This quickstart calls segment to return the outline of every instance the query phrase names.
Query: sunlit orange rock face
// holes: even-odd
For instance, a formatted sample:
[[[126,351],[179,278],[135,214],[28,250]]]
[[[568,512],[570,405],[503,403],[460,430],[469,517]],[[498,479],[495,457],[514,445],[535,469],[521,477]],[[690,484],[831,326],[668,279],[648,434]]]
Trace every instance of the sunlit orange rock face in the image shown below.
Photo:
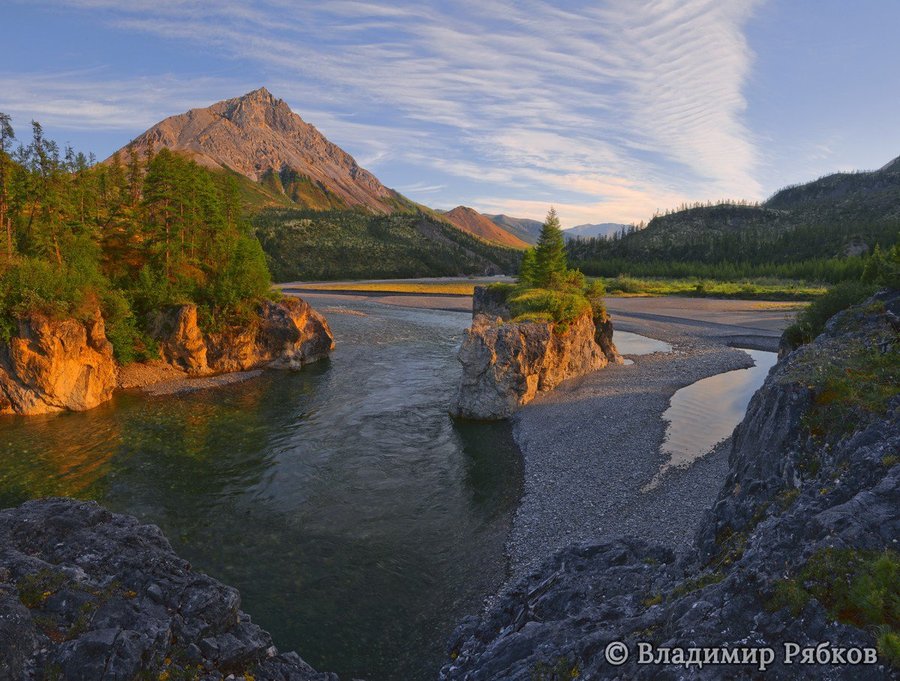
[[[133,371],[137,364],[121,370],[129,375],[124,383],[118,380],[120,368],[115,361],[112,347],[106,337],[103,319],[98,310],[86,323],[70,318],[57,320],[36,313],[21,321],[17,333],[5,344],[0,344],[0,414],[35,415],[63,411],[86,411],[108,401],[119,383],[134,388],[169,379],[242,371],[264,367],[294,369],[326,357],[334,347],[334,339],[326,320],[305,301],[294,297],[279,302],[263,301],[251,319],[239,324],[205,333],[199,326],[197,308],[193,305],[175,306],[159,312],[150,331],[160,345],[160,360],[150,364],[147,372]]]
[[[172,366],[195,376],[241,371],[262,367],[297,369],[308,363],[324,358],[334,348],[334,339],[326,319],[300,298],[287,298],[277,303],[262,301],[256,317],[244,323],[207,333],[200,330],[196,305],[186,305],[174,307],[157,313],[152,334],[159,342],[163,359]]]
[[[599,329],[591,312],[584,313],[562,330],[551,322],[537,321],[510,322],[508,311],[485,287],[476,287],[473,305],[473,324],[467,331],[459,352],[459,359],[463,367],[463,374],[456,400],[450,412],[458,417],[481,420],[494,420],[508,417],[517,409],[533,400],[538,393],[552,390],[565,380],[623,361],[612,340],[612,324],[605,315],[598,319]]]
[[[90,409],[110,399],[116,386],[116,366],[111,345],[106,338],[103,320],[98,309],[89,321],[83,322],[73,319],[56,320],[41,314],[33,314],[20,321],[17,334],[11,338],[8,344],[0,345],[0,413],[30,415],[68,410],[79,411]]]

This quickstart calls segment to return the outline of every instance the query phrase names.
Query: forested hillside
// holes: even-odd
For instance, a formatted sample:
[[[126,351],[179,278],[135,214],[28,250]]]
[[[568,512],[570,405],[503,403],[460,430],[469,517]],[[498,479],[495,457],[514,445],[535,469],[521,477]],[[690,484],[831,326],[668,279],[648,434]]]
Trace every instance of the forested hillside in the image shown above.
[[[877,171],[833,174],[806,184],[785,188],[760,205],[743,202],[696,205],[654,217],[647,226],[613,238],[574,241],[569,244],[570,256],[586,273],[611,276],[623,273],[650,276],[700,276],[714,278],[772,276],[835,281],[859,278],[867,257],[877,245],[886,250],[896,243],[900,229],[900,164],[894,162]]]
[[[369,278],[392,278],[512,273],[517,270],[522,251],[488,243],[468,234],[425,212],[375,215],[354,211],[266,210],[253,217],[255,232],[266,253],[275,281]]]
[[[270,293],[270,277],[262,250],[242,217],[240,193],[236,182],[226,174],[213,173],[165,149],[157,153],[116,155],[104,165],[46,139],[39,124],[33,123],[31,143],[18,145],[14,152],[15,136],[8,116],[0,114],[0,224],[4,228],[0,261],[0,341],[15,333],[19,319],[33,312],[86,319],[100,308],[118,359],[123,362],[156,354],[145,328],[149,313],[166,305],[193,302],[199,305],[203,324],[215,325],[249,312],[254,302]]]

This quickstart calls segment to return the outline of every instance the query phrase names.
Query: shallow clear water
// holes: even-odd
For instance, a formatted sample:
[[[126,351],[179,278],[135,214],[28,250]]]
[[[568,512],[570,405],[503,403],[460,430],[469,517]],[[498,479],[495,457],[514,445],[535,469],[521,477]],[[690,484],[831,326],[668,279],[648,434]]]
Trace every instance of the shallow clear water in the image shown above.
[[[263,377],[219,390],[156,399],[127,393],[91,412],[44,417],[0,418],[0,507],[51,494],[95,499],[114,510],[160,525],[177,551],[200,569],[241,590],[244,610],[273,635],[280,649],[294,649],[317,668],[372,680],[435,678],[448,634],[463,615],[474,612],[505,576],[504,541],[521,489],[520,458],[507,424],[455,424],[446,414],[461,371],[454,354],[469,315],[378,306],[360,301],[344,307],[369,316],[342,314],[334,307],[328,317],[339,343],[331,359],[295,373],[266,372]]]
[[[669,457],[647,489],[654,487],[658,482],[663,472],[672,467],[686,466],[699,457],[707,453],[717,444],[731,435],[734,429],[743,418],[752,395],[759,389],[771,368],[777,362],[777,353],[744,349],[755,362],[752,368],[729,371],[702,379],[677,391],[671,399],[670,405],[662,417],[667,423],[665,439],[660,451]]]
[[[623,355],[642,355],[651,354],[657,352],[667,353],[672,351],[672,347],[669,343],[638,334],[634,333],[615,330],[613,336],[613,340],[619,353]]]

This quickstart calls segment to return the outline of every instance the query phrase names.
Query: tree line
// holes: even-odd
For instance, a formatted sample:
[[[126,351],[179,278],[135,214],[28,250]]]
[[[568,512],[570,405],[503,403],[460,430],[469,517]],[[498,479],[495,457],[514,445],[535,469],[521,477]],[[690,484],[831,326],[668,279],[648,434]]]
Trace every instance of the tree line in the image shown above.
[[[246,314],[254,302],[270,291],[270,278],[264,255],[242,214],[238,186],[226,173],[214,173],[166,149],[138,154],[133,146],[103,163],[47,139],[40,124],[32,122],[30,142],[14,147],[16,139],[9,115],[0,114],[0,226],[4,235],[0,267],[0,340],[9,338],[17,328],[18,319],[35,312],[59,316],[87,317],[99,308],[106,319],[108,335],[121,362],[155,353],[153,342],[145,332],[151,312],[167,305],[197,303],[207,324]]]

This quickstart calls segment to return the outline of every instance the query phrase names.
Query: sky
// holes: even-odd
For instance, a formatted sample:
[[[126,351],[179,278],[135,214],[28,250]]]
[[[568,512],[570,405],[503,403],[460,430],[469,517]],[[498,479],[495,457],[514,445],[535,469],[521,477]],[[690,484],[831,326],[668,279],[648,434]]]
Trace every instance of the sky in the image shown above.
[[[104,158],[164,117],[266,87],[388,185],[422,204],[445,209],[464,204],[484,212],[542,219],[552,204],[565,226],[605,222],[636,223],[685,202],[727,199],[763,200],[779,188],[841,170],[876,169],[900,154],[900,91],[896,81],[900,68],[900,2],[893,0],[595,0],[587,2],[497,1],[257,0],[0,0],[0,111],[10,114],[19,139],[27,142],[31,119],[41,121],[49,137]]]

